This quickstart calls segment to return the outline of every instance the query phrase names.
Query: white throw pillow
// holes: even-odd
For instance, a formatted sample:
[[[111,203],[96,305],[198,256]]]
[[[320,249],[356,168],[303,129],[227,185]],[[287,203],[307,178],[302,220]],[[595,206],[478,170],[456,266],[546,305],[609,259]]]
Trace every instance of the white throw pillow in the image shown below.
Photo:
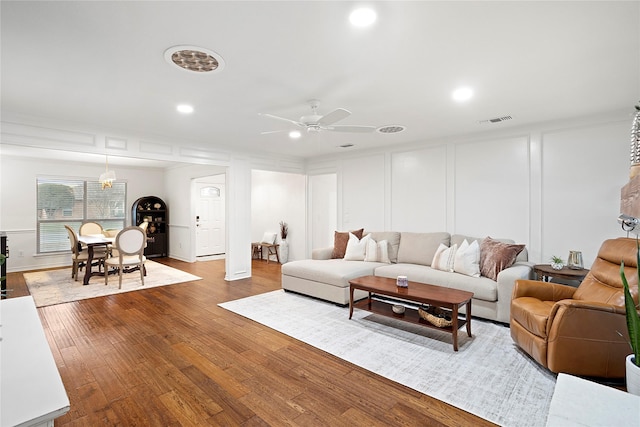
[[[370,234],[368,234],[359,240],[353,233],[349,233],[349,238],[346,249],[345,253],[344,260],[360,261],[364,261],[366,249],[368,242],[371,238]]]
[[[455,255],[457,248],[457,244],[452,245],[454,246],[448,247],[441,243],[437,249],[431,264],[432,268],[444,271],[453,272],[454,268]]]
[[[365,253],[364,261],[371,262],[377,262],[378,260],[378,245],[376,241],[370,238],[367,242]]]
[[[388,255],[388,240],[382,240],[377,242],[371,238],[367,243],[364,261],[372,262],[376,262],[391,263]]]
[[[265,232],[261,241],[261,243],[270,244],[274,244],[276,237],[276,233],[266,232]]]
[[[455,272],[467,275],[473,277],[480,277],[480,269],[479,265],[480,259],[480,247],[476,239],[470,244],[465,239],[458,249],[455,254],[454,267]]]

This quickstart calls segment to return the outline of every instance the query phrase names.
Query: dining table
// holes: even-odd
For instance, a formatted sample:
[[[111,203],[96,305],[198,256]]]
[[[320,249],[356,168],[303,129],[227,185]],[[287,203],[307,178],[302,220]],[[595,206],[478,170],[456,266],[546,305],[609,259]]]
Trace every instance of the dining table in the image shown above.
[[[78,242],[82,245],[86,246],[88,251],[88,258],[83,281],[83,285],[88,285],[89,281],[92,276],[100,276],[104,277],[105,272],[93,271],[92,268],[95,247],[103,246],[106,248],[109,244],[113,244],[116,238],[106,236],[99,234],[95,235],[82,235],[78,236]]]

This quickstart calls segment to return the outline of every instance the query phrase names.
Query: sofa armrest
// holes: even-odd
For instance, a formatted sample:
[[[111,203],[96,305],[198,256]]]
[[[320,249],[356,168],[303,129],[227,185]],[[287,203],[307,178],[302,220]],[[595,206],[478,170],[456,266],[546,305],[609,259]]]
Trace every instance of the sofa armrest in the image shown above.
[[[333,247],[328,247],[324,248],[312,249],[312,259],[321,260],[327,260],[332,258],[333,251]]]
[[[497,279],[497,305],[496,320],[505,323],[510,323],[510,307],[512,295],[516,280],[525,279],[530,279],[533,274],[533,265],[527,262],[518,262],[510,267],[499,272]]]

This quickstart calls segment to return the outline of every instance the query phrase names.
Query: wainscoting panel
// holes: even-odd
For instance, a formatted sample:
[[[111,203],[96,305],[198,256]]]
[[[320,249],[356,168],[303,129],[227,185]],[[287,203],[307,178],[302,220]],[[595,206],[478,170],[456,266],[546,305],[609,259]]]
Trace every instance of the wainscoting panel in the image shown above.
[[[509,238],[521,243],[529,243],[529,202],[530,198],[529,167],[529,151],[528,136],[455,144],[455,213],[455,233],[467,234],[479,237],[489,236],[497,238]]]
[[[446,178],[447,158],[446,145],[403,152],[393,153],[391,157],[391,229],[397,231],[425,232],[446,230],[447,208],[447,183]]]

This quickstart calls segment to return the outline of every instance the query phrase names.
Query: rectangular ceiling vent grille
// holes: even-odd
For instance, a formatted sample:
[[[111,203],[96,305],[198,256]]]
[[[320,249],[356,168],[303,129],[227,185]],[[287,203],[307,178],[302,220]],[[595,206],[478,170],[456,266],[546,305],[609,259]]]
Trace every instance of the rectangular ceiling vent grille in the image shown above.
[[[483,120],[482,120],[478,122],[482,124],[487,123],[498,123],[512,119],[512,116],[508,115],[506,116],[499,117]]]

